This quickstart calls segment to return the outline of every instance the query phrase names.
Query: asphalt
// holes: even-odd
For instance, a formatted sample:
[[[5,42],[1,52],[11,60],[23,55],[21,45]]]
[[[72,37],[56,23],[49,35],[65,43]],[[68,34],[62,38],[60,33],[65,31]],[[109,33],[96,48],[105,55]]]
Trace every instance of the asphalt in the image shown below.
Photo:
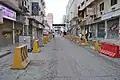
[[[111,60],[106,57],[101,55],[100,53],[96,53],[91,51],[87,48],[85,48],[70,41],[62,37],[58,36],[56,36],[55,39],[51,40],[48,44],[41,48],[41,52],[39,53],[29,53],[29,58],[31,61],[31,62],[25,70],[11,70],[10,68],[13,60],[13,54],[11,54],[3,58],[1,58],[0,63],[0,80],[120,80],[120,66],[118,63]]]

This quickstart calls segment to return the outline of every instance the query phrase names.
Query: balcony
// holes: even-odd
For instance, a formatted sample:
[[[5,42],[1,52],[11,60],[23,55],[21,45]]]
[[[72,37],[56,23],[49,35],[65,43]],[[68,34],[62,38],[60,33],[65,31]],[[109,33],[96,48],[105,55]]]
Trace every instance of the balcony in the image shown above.
[[[93,3],[95,0],[88,0],[87,2],[84,0],[84,4],[80,6],[79,11],[83,11],[86,7]],[[82,3],[83,3],[83,2],[82,1]]]
[[[19,7],[18,2],[17,0],[0,0],[0,2],[8,6],[17,11],[20,11]]]

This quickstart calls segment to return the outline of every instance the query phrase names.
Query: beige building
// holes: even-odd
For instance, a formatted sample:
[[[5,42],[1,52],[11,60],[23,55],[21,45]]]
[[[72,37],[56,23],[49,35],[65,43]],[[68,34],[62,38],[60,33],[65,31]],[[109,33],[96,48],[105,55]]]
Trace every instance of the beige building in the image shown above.
[[[83,0],[79,6],[79,11],[78,9],[79,15],[78,13],[79,18],[79,22],[81,27],[83,28],[82,30],[92,31],[93,35],[93,37],[98,38],[104,38],[115,39],[119,37],[119,33],[120,19],[120,0]]]
[[[66,8],[66,24],[68,28],[70,33],[74,35],[77,35],[77,32],[76,34],[77,30],[77,24],[78,10],[78,6],[81,1],[79,0],[69,0],[67,5]]]
[[[52,27],[53,23],[53,14],[52,13],[48,13],[46,17],[47,22],[51,29],[53,29],[53,25]]]
[[[44,27],[44,23],[45,9],[45,1],[43,0],[0,0],[0,10],[1,8],[3,12],[4,10],[4,15],[2,12],[2,17],[0,16],[1,18],[0,23],[3,17],[3,23],[0,24],[0,46],[4,46],[17,43],[19,42],[19,36],[24,35],[30,35],[32,40],[36,38],[38,39],[42,36],[42,32]],[[7,16],[6,14],[7,12]],[[35,8],[36,7],[38,8]]]
[[[28,6],[26,6],[28,2],[28,0],[24,0],[22,7],[21,6],[20,8],[21,4],[20,2],[23,0],[0,0],[0,7],[4,13],[2,13],[3,23],[0,24],[0,46],[4,46],[12,44],[18,43],[19,39],[19,36],[22,35],[23,35],[23,27],[25,24],[25,19],[26,19],[23,14],[26,14],[28,11]]]

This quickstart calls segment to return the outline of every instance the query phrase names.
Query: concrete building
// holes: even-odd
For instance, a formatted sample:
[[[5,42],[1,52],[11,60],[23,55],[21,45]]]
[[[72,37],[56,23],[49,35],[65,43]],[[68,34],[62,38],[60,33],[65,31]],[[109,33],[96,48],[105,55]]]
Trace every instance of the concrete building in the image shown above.
[[[45,10],[45,4],[44,0],[30,0],[30,6],[29,4],[30,8],[30,12],[29,23],[29,34],[32,38],[32,40],[37,39],[42,39],[42,34],[44,26],[44,22]]]
[[[49,24],[51,29],[53,29],[53,25],[52,27],[53,23],[53,14],[52,13],[48,13],[46,17],[47,23]]]
[[[119,31],[120,21],[120,0],[86,0],[88,1],[84,0],[83,0],[80,5],[79,14],[79,18],[80,26],[83,26],[85,31],[85,29],[88,31],[92,31],[94,39],[95,38],[103,38],[112,39],[116,39],[120,36],[119,33],[120,29]]]
[[[19,42],[19,36],[22,35],[27,35],[31,36],[31,41],[32,41],[37,38],[38,39],[42,39],[41,36],[42,38],[42,33],[44,26],[45,7],[45,3],[44,0],[8,0],[10,1],[6,0],[0,0],[0,5],[1,11],[0,11],[2,15],[0,17],[0,46],[5,46],[10,44],[14,44]]]
[[[78,29],[77,30],[78,26],[77,24],[78,18],[78,5],[81,0],[69,0],[69,1],[66,7],[66,23],[68,24],[66,24],[69,29],[69,32],[74,35],[77,35],[77,33],[76,33]]]
[[[21,9],[20,7],[20,0],[8,0],[10,1],[6,0],[0,0],[0,6],[2,13],[1,18],[0,22],[1,20],[0,29],[0,46],[4,46],[12,44],[18,43],[19,39],[18,41],[20,35],[23,35],[23,27],[25,23],[25,19],[26,19],[23,14],[27,13],[28,11],[28,7],[26,6],[27,4],[27,0],[23,0],[26,1],[26,4],[23,4]]]

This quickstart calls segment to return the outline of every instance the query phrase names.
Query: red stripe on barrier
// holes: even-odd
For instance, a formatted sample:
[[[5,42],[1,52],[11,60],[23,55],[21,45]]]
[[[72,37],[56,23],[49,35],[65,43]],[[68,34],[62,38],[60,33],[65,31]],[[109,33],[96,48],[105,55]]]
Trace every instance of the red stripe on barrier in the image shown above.
[[[120,47],[116,45],[112,44],[104,43],[101,44],[100,52],[113,58],[120,58]]]

